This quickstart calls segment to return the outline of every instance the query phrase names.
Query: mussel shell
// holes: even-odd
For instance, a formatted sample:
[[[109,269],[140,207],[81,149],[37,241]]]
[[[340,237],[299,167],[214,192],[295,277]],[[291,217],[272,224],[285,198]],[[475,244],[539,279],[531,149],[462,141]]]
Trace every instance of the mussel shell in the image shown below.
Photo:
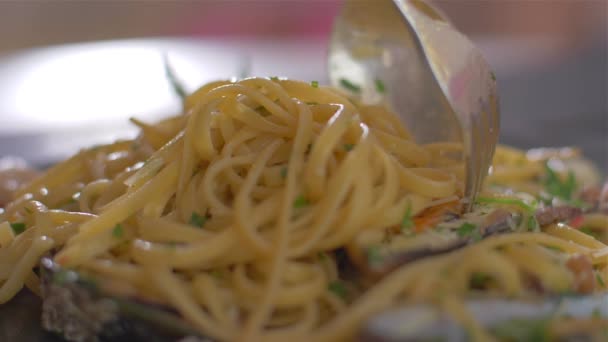
[[[82,275],[75,271],[63,269],[49,258],[44,257],[41,261],[41,273],[43,298],[42,315],[42,325],[46,330],[57,333],[70,341],[110,341],[114,342],[125,341],[167,342],[185,339],[189,341],[210,341],[203,337],[186,321],[174,310],[155,304],[147,303],[136,298],[125,298],[102,292],[94,279]]]

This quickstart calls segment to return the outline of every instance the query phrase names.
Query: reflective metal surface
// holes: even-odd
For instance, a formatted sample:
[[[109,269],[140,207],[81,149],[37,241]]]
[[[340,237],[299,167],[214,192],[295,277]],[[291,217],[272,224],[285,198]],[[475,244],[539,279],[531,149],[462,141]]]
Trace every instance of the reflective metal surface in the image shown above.
[[[354,0],[346,2],[336,24],[330,47],[330,78],[333,84],[349,91],[349,84],[353,83],[360,87],[363,102],[382,102],[385,91],[389,102],[407,125],[418,143],[442,142],[450,141],[463,143],[466,172],[465,193],[470,207],[488,171],[493,155],[499,132],[499,109],[495,75],[477,47],[466,37],[452,26],[438,11],[422,0],[383,0],[369,1]],[[378,84],[387,84],[379,88]]]

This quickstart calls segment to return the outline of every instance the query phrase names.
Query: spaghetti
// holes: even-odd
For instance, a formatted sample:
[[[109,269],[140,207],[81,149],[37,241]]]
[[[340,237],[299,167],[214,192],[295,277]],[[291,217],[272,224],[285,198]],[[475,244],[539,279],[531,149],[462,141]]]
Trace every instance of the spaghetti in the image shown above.
[[[608,281],[608,247],[601,241],[564,223],[531,226],[542,190],[538,180],[545,176],[544,158],[534,159],[518,151],[500,148],[479,210],[506,209],[517,217],[508,234],[482,236],[473,216],[462,216],[458,224],[426,219],[440,212],[436,208],[457,207],[463,192],[461,165],[446,156],[459,148],[449,144],[417,145],[395,115],[382,106],[365,106],[328,87],[288,80],[253,78],[235,82],[216,82],[203,86],[184,101],[184,113],[153,125],[134,120],[142,132],[138,139],[85,149],[18,190],[1,217],[0,280],[0,303],[7,302],[24,286],[39,293],[37,265],[41,256],[53,252],[56,263],[103,281],[104,290],[121,297],[134,297],[173,308],[203,335],[222,341],[333,341],[353,338],[366,318],[398,302],[431,302],[443,307],[465,325],[479,341],[491,337],[461,306],[460,300],[476,290],[471,287],[471,279],[480,273],[488,277],[481,293],[520,297],[539,296],[529,285],[530,278],[539,282],[546,293],[603,291],[603,283]],[[426,257],[399,266],[383,277],[348,276],[339,261],[340,251],[347,250],[351,259],[370,255],[374,247],[390,247],[402,251],[437,242],[446,237],[459,237],[467,245],[443,254]],[[606,238],[608,216],[599,212],[584,216],[582,225]],[[568,266],[574,258],[582,258],[582,265],[595,276],[582,279],[580,266]],[[506,187],[527,193],[507,192]],[[559,182],[564,175],[555,172]]]

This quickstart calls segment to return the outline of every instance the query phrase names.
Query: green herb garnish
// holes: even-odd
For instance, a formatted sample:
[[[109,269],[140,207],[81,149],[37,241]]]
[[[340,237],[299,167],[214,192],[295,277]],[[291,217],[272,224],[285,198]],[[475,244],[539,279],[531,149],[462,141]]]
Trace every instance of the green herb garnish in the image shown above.
[[[53,274],[53,282],[59,285],[63,285],[68,283],[72,283],[78,280],[78,278],[79,278],[77,273],[73,271],[64,269],[60,269]]]
[[[594,238],[599,240],[599,234],[591,229],[590,227],[586,226],[579,228],[579,231],[584,233]]]
[[[457,228],[456,233],[457,231],[458,236],[462,237],[471,236],[476,230],[476,225],[466,222],[461,225],[461,226]]]
[[[511,198],[502,198],[482,197],[477,197],[476,202],[482,204],[496,204],[513,205],[518,206],[524,209],[529,212],[534,212],[535,208],[525,203],[523,200]]]
[[[174,71],[170,65],[168,60],[168,56],[165,54],[163,57],[163,64],[166,76],[175,94],[179,96],[184,103],[188,95],[187,91],[186,91],[184,86],[181,81],[179,81]]]
[[[409,202],[404,215],[401,222],[401,227],[402,231],[407,230],[409,230],[414,227],[414,224],[412,214],[411,202]]]
[[[306,102],[307,105],[318,105],[318,103],[316,102]]]
[[[276,76],[271,76],[270,79],[272,81],[277,81],[280,79]]]
[[[494,72],[490,72],[491,79],[494,81],[496,81],[496,77]]]
[[[313,81],[312,80],[311,85],[313,88],[318,88],[319,84],[319,82],[317,81]]]
[[[480,289],[484,288],[491,279],[491,278],[488,274],[480,272],[473,272],[471,276],[470,281],[470,285],[471,287],[476,289]]]
[[[26,228],[26,227],[25,223],[20,222],[16,222],[14,223],[10,223],[10,227],[11,227],[15,235],[18,235],[24,232]]]
[[[346,79],[340,79],[340,85],[345,88],[352,92],[357,93],[359,93],[361,90],[360,86],[357,85]]]
[[[324,252],[319,252],[317,255],[318,259],[324,262],[328,260],[328,257],[326,253]]]
[[[523,341],[546,342],[551,340],[549,332],[549,321],[544,319],[529,320],[519,319],[514,319],[501,323],[492,329],[493,334],[501,340],[510,341]]]
[[[379,246],[372,246],[367,249],[367,256],[368,262],[372,265],[376,265],[382,263],[383,259]]]
[[[337,296],[344,300],[346,299],[347,295],[347,289],[343,282],[339,281],[334,281],[328,284],[328,290],[335,294]]]
[[[545,248],[555,251],[559,252],[563,252],[564,251],[560,248],[556,246],[548,245],[543,247],[545,247]]]
[[[350,151],[354,148],[354,144],[344,144],[344,146],[343,146],[345,151]]]
[[[195,212],[194,211],[191,215],[189,222],[190,225],[197,227],[202,228],[206,222],[208,218],[207,216],[202,216]]]
[[[123,237],[124,233],[124,230],[121,224],[117,224],[114,228],[112,232],[112,235],[117,238],[119,238]]]
[[[482,236],[478,230],[474,230],[471,234],[470,237],[473,242],[476,242],[482,240]]]
[[[282,167],[280,171],[280,175],[282,178],[286,178],[287,176],[287,171],[288,173],[287,167]]]
[[[569,172],[567,178],[563,181],[555,171],[547,163],[545,164],[546,178],[544,184],[547,193],[553,196],[567,201],[571,200],[577,186],[575,177],[572,171]]]
[[[538,221],[537,221],[535,216],[534,215],[530,215],[528,218],[527,223],[527,227],[528,231],[534,231],[538,229],[539,227]]]
[[[599,274],[600,273],[596,273],[596,279],[598,283],[602,288],[606,288],[606,285],[603,279]]]
[[[294,208],[298,209],[301,208],[308,206],[309,204],[308,200],[302,195],[300,195],[295,199],[293,204]]]
[[[376,79],[375,82],[376,89],[378,93],[384,93],[386,90],[385,86],[382,80],[378,79]]]

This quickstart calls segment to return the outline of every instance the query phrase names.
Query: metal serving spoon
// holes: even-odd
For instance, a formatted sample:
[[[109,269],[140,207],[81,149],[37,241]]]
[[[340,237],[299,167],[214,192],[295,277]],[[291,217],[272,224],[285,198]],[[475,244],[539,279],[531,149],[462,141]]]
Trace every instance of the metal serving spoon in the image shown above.
[[[499,133],[499,110],[495,76],[480,52],[471,41],[453,27],[438,10],[422,0],[346,0],[335,24],[329,48],[329,77],[332,84],[360,97],[364,102],[373,103],[388,101],[408,126],[417,142],[421,144],[444,141],[463,143],[463,156],[465,163],[465,197],[467,201],[466,211],[470,209],[490,167]]]

